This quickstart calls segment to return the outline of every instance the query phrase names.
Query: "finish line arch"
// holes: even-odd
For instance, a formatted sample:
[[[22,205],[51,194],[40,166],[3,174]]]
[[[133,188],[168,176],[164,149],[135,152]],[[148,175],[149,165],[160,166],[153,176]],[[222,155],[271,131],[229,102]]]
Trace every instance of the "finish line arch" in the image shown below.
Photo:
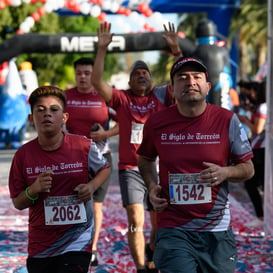
[[[31,33],[27,34],[17,35],[4,41],[0,46],[0,64],[24,53],[62,53],[66,54],[73,53],[95,53],[97,41],[97,34],[76,34],[71,33],[57,34],[42,34]],[[163,32],[153,32],[147,33],[125,34],[118,34],[113,37],[113,41],[109,46],[108,51],[113,53],[118,52],[122,53],[155,50],[169,50],[167,45],[163,38],[162,39]],[[195,50],[195,45],[191,40],[180,38],[179,42],[181,49],[185,55],[189,55]]]

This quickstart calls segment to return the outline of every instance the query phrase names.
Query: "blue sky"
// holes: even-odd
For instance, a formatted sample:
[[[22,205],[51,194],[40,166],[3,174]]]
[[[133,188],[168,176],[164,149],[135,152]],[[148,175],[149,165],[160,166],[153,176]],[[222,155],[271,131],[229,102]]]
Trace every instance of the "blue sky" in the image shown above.
[[[177,24],[178,20],[178,15],[175,13],[166,13],[168,14],[155,12],[152,17],[149,18],[135,12],[134,13],[133,15],[127,17],[122,15],[107,15],[106,20],[112,23],[112,31],[115,33],[134,32],[145,31],[143,27],[144,24],[147,23],[152,26],[156,28],[159,32],[163,30],[163,24],[170,21],[174,23],[175,24]]]

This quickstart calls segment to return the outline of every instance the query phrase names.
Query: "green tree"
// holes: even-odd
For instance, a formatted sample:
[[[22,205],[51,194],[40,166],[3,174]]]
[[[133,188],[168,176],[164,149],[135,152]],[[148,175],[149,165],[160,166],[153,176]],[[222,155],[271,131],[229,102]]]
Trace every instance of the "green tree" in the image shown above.
[[[37,72],[39,84],[43,84],[48,82],[64,88],[68,85],[74,84],[74,75],[73,62],[78,58],[83,56],[83,54],[40,54],[35,53],[31,54],[24,54],[17,56],[16,61],[18,65],[24,61],[29,61],[33,64],[33,69]],[[70,16],[61,16],[54,12],[47,13],[39,19],[31,29],[31,32],[51,34],[62,33],[95,33],[99,25],[99,21],[97,19],[90,16],[80,16],[76,15]],[[25,3],[17,7],[6,7],[0,11],[0,43],[7,39],[15,35],[20,25],[28,15],[29,16],[43,5],[41,3],[31,4],[25,4]],[[122,67],[116,54],[109,54],[106,59],[106,79],[109,79],[112,74],[120,71]],[[84,54],[85,57],[94,57],[94,54]]]
[[[238,36],[238,41],[240,52],[240,57],[239,74],[241,78],[249,78],[253,77],[262,64],[264,63],[266,58],[267,42],[267,0],[241,0],[241,6],[237,9],[233,15],[230,31],[230,38],[236,35]]]

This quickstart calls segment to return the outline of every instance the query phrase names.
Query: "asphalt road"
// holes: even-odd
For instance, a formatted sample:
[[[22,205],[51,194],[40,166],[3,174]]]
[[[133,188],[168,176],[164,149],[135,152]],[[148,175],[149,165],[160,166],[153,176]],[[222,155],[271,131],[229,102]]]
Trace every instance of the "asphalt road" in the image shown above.
[[[15,152],[15,150],[0,150],[0,186],[4,186],[7,185],[8,181],[8,177],[10,168],[11,161]]]

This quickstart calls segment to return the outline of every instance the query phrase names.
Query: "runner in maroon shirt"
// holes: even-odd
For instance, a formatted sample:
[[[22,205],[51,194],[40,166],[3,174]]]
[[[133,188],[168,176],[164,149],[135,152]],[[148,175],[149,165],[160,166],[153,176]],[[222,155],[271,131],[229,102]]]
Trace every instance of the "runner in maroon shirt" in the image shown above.
[[[38,137],[24,145],[15,153],[10,170],[9,183],[10,194],[15,208],[21,210],[29,208],[29,224],[27,268],[29,273],[66,273],[70,272],[79,273],[87,273],[90,262],[94,224],[93,201],[92,197],[97,188],[104,183],[110,174],[110,166],[96,146],[94,142],[82,136],[68,135],[62,129],[68,118],[68,114],[65,110],[66,101],[64,92],[55,86],[42,86],[33,91],[29,98],[31,109],[30,122],[34,124],[37,131]]]
[[[85,136],[95,141],[99,149],[111,165],[112,159],[108,138],[118,134],[119,128],[117,121],[112,128],[110,125],[110,119],[116,121],[116,118],[114,111],[107,106],[104,100],[93,87],[91,83],[91,78],[94,61],[90,58],[82,57],[74,62],[75,77],[76,83],[76,87],[69,89],[65,91],[67,104],[66,109],[69,114],[69,118],[66,124],[66,128],[69,133]],[[110,181],[109,178],[94,194],[95,230],[92,251],[91,265],[96,266],[99,264],[97,248],[97,244],[103,219],[103,211],[102,213],[103,202],[105,198]]]
[[[106,83],[103,79],[104,61],[106,54],[108,45],[111,43],[113,34],[110,33],[111,25],[106,22],[101,24],[98,34],[98,50],[96,56],[92,78],[92,84],[109,105],[116,111],[120,129],[119,132],[119,179],[123,205],[126,209],[128,221],[128,239],[130,250],[138,272],[145,272],[145,257],[144,216],[145,209],[150,210],[152,228],[150,236],[150,241],[147,248],[149,254],[153,246],[155,231],[155,214],[147,199],[147,189],[143,180],[139,173],[137,165],[137,156],[136,151],[141,142],[143,126],[148,118],[154,113],[165,108],[173,103],[172,97],[169,91],[169,85],[153,88],[152,83],[151,74],[147,64],[142,61],[136,61],[131,68],[129,82],[130,90],[117,90]],[[178,36],[173,24],[169,24],[169,29],[165,26],[165,34],[163,37],[177,59],[181,54],[178,42]],[[147,272],[158,272],[153,268],[152,258],[148,256]]]
[[[176,104],[151,116],[145,124],[142,144],[138,150],[139,157],[138,164],[142,176],[149,190],[150,198],[154,208],[158,213],[154,257],[155,266],[163,273],[185,273],[192,272],[231,273],[235,270],[237,257],[235,241],[231,230],[228,194],[228,181],[235,182],[240,182],[253,176],[254,172],[252,161],[253,153],[244,130],[236,114],[219,106],[208,104],[205,99],[212,85],[207,80],[207,69],[198,59],[183,57],[176,61],[171,70],[172,88]],[[156,170],[155,161],[159,156],[159,178]]]

